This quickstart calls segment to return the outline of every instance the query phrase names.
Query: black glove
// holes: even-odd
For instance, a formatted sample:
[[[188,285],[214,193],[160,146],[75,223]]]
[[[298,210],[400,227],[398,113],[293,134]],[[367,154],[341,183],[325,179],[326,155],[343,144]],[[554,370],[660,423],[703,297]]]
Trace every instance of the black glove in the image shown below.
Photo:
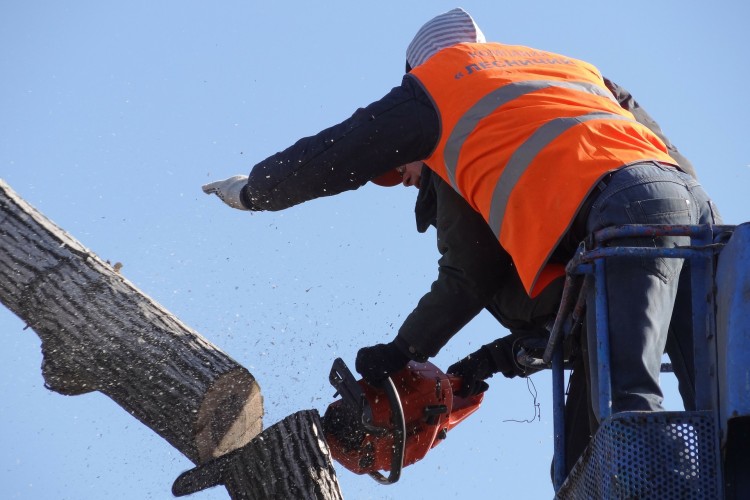
[[[497,370],[493,359],[487,347],[483,347],[449,367],[446,373],[458,376],[462,378],[461,390],[456,394],[461,397],[467,397],[481,393],[487,390],[489,386],[484,380],[491,377]]]
[[[356,371],[360,373],[365,381],[375,386],[379,386],[386,378],[402,369],[406,366],[410,359],[393,341],[387,344],[379,344],[369,347],[361,348],[358,352],[356,357],[355,366]]]

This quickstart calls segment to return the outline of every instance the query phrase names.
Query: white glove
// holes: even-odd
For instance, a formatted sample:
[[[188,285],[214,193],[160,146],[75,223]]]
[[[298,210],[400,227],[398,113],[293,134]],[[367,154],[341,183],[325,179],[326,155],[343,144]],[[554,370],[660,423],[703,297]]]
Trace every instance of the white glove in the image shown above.
[[[250,210],[242,204],[240,195],[242,190],[247,183],[248,176],[237,175],[230,178],[220,181],[213,182],[202,186],[203,192],[207,194],[215,194],[226,204],[233,208],[241,210]]]

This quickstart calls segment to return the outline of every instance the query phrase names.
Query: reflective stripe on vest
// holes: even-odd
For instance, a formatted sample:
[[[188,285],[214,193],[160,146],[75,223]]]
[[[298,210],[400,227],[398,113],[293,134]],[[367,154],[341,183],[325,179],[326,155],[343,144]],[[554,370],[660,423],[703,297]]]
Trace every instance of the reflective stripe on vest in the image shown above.
[[[581,116],[570,118],[558,118],[547,123],[538,129],[516,149],[506,165],[495,187],[493,192],[488,223],[496,236],[500,235],[507,205],[510,194],[530,163],[541,150],[561,134],[571,127],[589,120],[604,119],[634,121],[624,116],[602,112],[596,112]]]
[[[457,192],[461,193],[455,180],[455,176],[460,150],[465,140],[476,127],[478,122],[486,117],[500,107],[525,94],[549,87],[558,87],[581,91],[608,98],[616,103],[613,95],[600,87],[587,82],[569,82],[536,80],[516,82],[506,85],[490,93],[481,99],[465,113],[457,123],[447,141],[444,155],[448,179],[450,184]]]
[[[441,123],[441,134],[434,150],[423,162],[443,178],[483,216],[503,247],[510,255],[527,292],[533,296],[556,276],[564,273],[563,266],[548,261],[572,222],[581,205],[601,177],[625,165],[640,161],[675,162],[669,156],[663,143],[648,129],[634,120],[632,114],[622,109],[606,87],[597,69],[585,62],[524,47],[498,44],[460,44],[439,52],[410,73],[419,81],[434,104]]]
[[[446,143],[444,156],[447,176],[452,187],[460,194],[460,190],[455,180],[458,158],[464,142],[480,121],[500,107],[525,94],[549,87],[558,87],[585,92],[607,98],[615,102],[614,96],[600,87],[586,82],[536,81],[521,81],[504,86],[490,93],[481,99],[465,113],[457,123]],[[570,127],[588,120],[607,118],[617,120],[631,120],[627,117],[610,113],[599,112],[573,118],[562,118],[551,121],[541,127],[522,144],[518,148],[510,158],[503,171],[502,175],[494,189],[488,222],[495,236],[499,237],[508,199],[516,183],[532,160],[545,146]]]

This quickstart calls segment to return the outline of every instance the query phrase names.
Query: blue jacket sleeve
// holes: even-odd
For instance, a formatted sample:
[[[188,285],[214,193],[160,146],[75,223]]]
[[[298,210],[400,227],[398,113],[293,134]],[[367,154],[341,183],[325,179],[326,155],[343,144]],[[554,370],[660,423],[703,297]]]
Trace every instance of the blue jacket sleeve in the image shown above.
[[[312,199],[357,189],[373,178],[399,166],[428,156],[437,143],[439,128],[438,115],[427,95],[413,79],[406,76],[401,84],[379,100],[357,111],[349,118],[312,136],[301,139],[285,150],[275,154],[255,165],[249,175],[248,183],[243,192],[243,202],[252,210],[278,211]]]

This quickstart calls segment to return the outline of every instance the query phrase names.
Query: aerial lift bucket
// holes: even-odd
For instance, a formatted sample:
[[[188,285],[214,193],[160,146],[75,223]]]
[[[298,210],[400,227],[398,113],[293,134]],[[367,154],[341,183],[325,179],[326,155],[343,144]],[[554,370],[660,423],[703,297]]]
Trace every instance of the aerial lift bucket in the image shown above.
[[[691,236],[690,246],[671,248],[627,248],[599,246],[579,253],[568,266],[569,275],[584,274],[592,277],[599,291],[603,289],[605,258],[613,256],[681,258],[690,259],[692,281],[696,392],[696,411],[626,412],[610,415],[609,354],[605,294],[596,292],[599,388],[600,413],[604,418],[596,434],[567,477],[555,474],[556,499],[622,498],[697,499],[714,498],[750,498],[748,445],[750,433],[750,320],[750,223],[739,226],[620,226],[601,230],[594,238],[600,243],[612,238],[669,235]],[[555,471],[564,470],[564,403],[563,366],[560,362],[564,333],[553,330],[545,357],[552,362],[555,423]]]

